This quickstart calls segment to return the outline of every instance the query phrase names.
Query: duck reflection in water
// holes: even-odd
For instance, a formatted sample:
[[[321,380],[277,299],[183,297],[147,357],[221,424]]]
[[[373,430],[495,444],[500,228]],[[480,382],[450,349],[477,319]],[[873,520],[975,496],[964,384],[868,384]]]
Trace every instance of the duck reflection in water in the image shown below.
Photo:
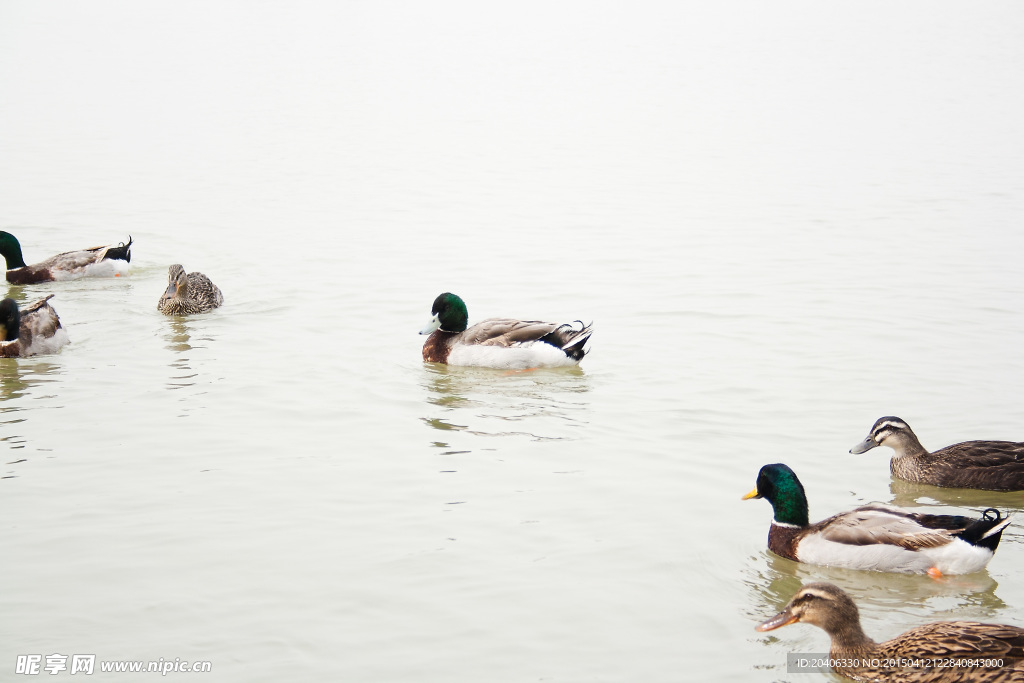
[[[527,371],[515,371],[433,365],[425,367],[425,398],[429,413],[421,419],[430,428],[445,432],[444,440],[432,442],[435,447],[448,448],[464,434],[475,437],[525,437],[533,441],[576,439],[575,430],[589,423],[590,402],[585,398],[591,387],[589,377],[578,366]],[[530,431],[510,429],[510,423],[529,423]],[[459,444],[462,450],[481,443],[467,441]]]
[[[940,487],[892,478],[890,482],[891,504],[899,506],[915,507],[939,504],[959,508],[973,508],[977,511],[990,507],[1011,511],[1015,509],[1024,511],[1024,492],[1017,491],[1007,492],[972,489],[961,489]]]
[[[16,425],[27,421],[37,414],[26,409],[22,401],[43,398],[58,398],[61,394],[55,387],[56,382],[61,379],[62,366],[50,362],[34,359],[0,358],[0,442],[5,444],[10,448],[24,448],[28,443],[24,434],[15,433]]]
[[[745,608],[746,615],[753,620],[763,619],[763,614],[779,612],[804,583],[824,581],[840,585],[860,604],[879,606],[878,614],[894,609],[912,610],[939,618],[955,617],[988,620],[1005,619],[1004,613],[1008,606],[996,593],[998,582],[985,571],[962,575],[945,576],[937,580],[913,575],[863,571],[802,564],[763,551],[746,565],[743,580],[750,595]]]
[[[184,320],[173,318],[169,320],[170,333],[164,337],[168,342],[166,348],[176,353],[170,364],[172,372],[167,383],[167,388],[173,390],[189,387],[195,385],[197,374],[192,368],[190,364],[189,354],[192,350],[191,337],[187,324]]]

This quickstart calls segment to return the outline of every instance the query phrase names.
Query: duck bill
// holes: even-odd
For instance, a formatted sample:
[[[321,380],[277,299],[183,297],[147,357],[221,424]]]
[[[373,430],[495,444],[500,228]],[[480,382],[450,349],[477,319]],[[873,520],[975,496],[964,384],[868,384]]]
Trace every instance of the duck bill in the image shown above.
[[[170,299],[174,298],[177,294],[177,288],[176,283],[171,283],[167,288],[163,296],[164,299]]]
[[[431,320],[419,333],[421,335],[425,335],[430,334],[441,327],[441,323],[437,314],[435,314]]]
[[[755,486],[751,491],[741,497],[741,500],[747,500],[756,498],[760,498],[760,494]]]
[[[869,436],[864,441],[850,449],[850,454],[862,454],[874,448],[879,445]]]
[[[778,614],[755,627],[755,630],[762,632],[771,631],[799,621],[799,616],[793,613],[789,607],[788,607]]]

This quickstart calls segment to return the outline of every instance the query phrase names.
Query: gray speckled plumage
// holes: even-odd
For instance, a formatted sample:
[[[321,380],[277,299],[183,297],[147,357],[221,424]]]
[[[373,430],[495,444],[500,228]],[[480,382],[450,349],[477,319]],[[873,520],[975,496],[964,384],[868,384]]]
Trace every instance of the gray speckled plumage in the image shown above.
[[[196,272],[186,274],[183,267],[179,263],[169,266],[168,287],[158,302],[157,309],[165,315],[187,315],[206,312],[220,306],[223,302],[223,295],[220,289],[204,274]]]

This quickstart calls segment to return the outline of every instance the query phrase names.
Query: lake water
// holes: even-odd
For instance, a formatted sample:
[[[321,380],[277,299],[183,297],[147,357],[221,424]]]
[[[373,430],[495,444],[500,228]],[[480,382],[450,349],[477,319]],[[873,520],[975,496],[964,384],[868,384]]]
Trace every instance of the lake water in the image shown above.
[[[848,455],[880,415],[903,416],[930,449],[974,438],[1024,440],[1024,229],[1024,40],[1024,10],[1019,3],[516,3],[10,2],[0,5],[0,225],[20,238],[29,263],[67,249],[135,239],[128,276],[7,288],[21,302],[50,294],[73,343],[54,356],[0,361],[1,679],[13,679],[18,654],[95,654],[98,660],[211,661],[211,681],[622,682],[829,680],[824,674],[786,674],[786,653],[827,651],[826,635],[809,625],[754,633],[807,580],[833,580],[855,595],[868,633],[881,640],[933,619],[964,618],[1024,623],[1024,495],[945,491],[891,482],[887,449]],[[788,462],[807,486],[813,520],[873,500],[946,510],[995,506],[1019,514],[986,572],[941,580],[800,566],[767,554],[768,503],[740,501],[763,463]],[[595,321],[592,351],[578,369],[509,372],[424,366],[418,333],[440,291],[460,293],[473,321],[492,316]],[[225,306],[208,315],[171,320],[155,311],[170,263],[206,273],[225,292]]]

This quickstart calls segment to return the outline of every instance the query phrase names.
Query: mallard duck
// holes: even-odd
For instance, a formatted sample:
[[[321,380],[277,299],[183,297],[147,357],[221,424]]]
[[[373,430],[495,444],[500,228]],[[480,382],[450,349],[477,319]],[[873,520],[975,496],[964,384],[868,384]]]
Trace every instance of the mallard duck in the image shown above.
[[[62,327],[58,315],[47,302],[55,295],[50,295],[20,309],[13,299],[7,298],[0,302],[0,357],[25,357],[38,354],[53,353],[69,342],[68,336]]]
[[[923,514],[880,503],[871,503],[812,524],[808,521],[808,503],[801,483],[791,468],[782,463],[763,466],[758,475],[756,485],[743,499],[766,498],[775,511],[768,538],[768,549],[783,557],[804,563],[868,570],[909,573],[928,573],[936,577],[943,574],[964,574],[979,571],[990,561],[1010,520],[993,508],[986,509],[979,520],[963,516]]]
[[[968,621],[936,622],[914,628],[890,640],[876,643],[863,632],[857,607],[849,595],[833,584],[818,582],[804,585],[780,613],[757,626],[756,631],[766,632],[797,622],[813,624],[824,630],[831,639],[830,659],[835,663],[834,672],[854,680],[893,683],[926,683],[944,681],[987,683],[1024,681],[1024,629],[1015,626]],[[983,660],[997,660],[986,665]]]
[[[522,368],[568,366],[579,364],[588,351],[583,349],[592,332],[592,326],[583,324],[562,324],[501,318],[487,319],[467,328],[468,314],[464,301],[457,295],[447,292],[439,295],[432,304],[432,320],[419,334],[430,335],[424,344],[422,352],[424,361],[464,366],[476,366],[498,368]]]
[[[125,268],[118,265],[119,261],[130,262],[131,256],[130,249],[132,242],[131,236],[127,244],[122,243],[117,246],[103,246],[62,253],[30,266],[25,263],[19,241],[10,233],[0,231],[0,250],[6,261],[6,278],[9,283],[22,285],[59,280],[75,279],[87,276],[110,276],[122,272]]]
[[[160,312],[169,315],[185,315],[206,312],[220,306],[223,302],[223,295],[220,289],[204,274],[197,272],[186,274],[183,267],[179,263],[169,266],[168,280],[169,284],[166,290],[159,300],[157,307]]]
[[[971,441],[955,444],[930,453],[925,449],[907,423],[898,417],[888,416],[877,419],[866,439],[849,451],[854,454],[860,454],[881,445],[893,448],[894,454],[889,464],[892,475],[900,479],[943,487],[1011,491],[1024,490],[1024,443],[1004,441]]]

